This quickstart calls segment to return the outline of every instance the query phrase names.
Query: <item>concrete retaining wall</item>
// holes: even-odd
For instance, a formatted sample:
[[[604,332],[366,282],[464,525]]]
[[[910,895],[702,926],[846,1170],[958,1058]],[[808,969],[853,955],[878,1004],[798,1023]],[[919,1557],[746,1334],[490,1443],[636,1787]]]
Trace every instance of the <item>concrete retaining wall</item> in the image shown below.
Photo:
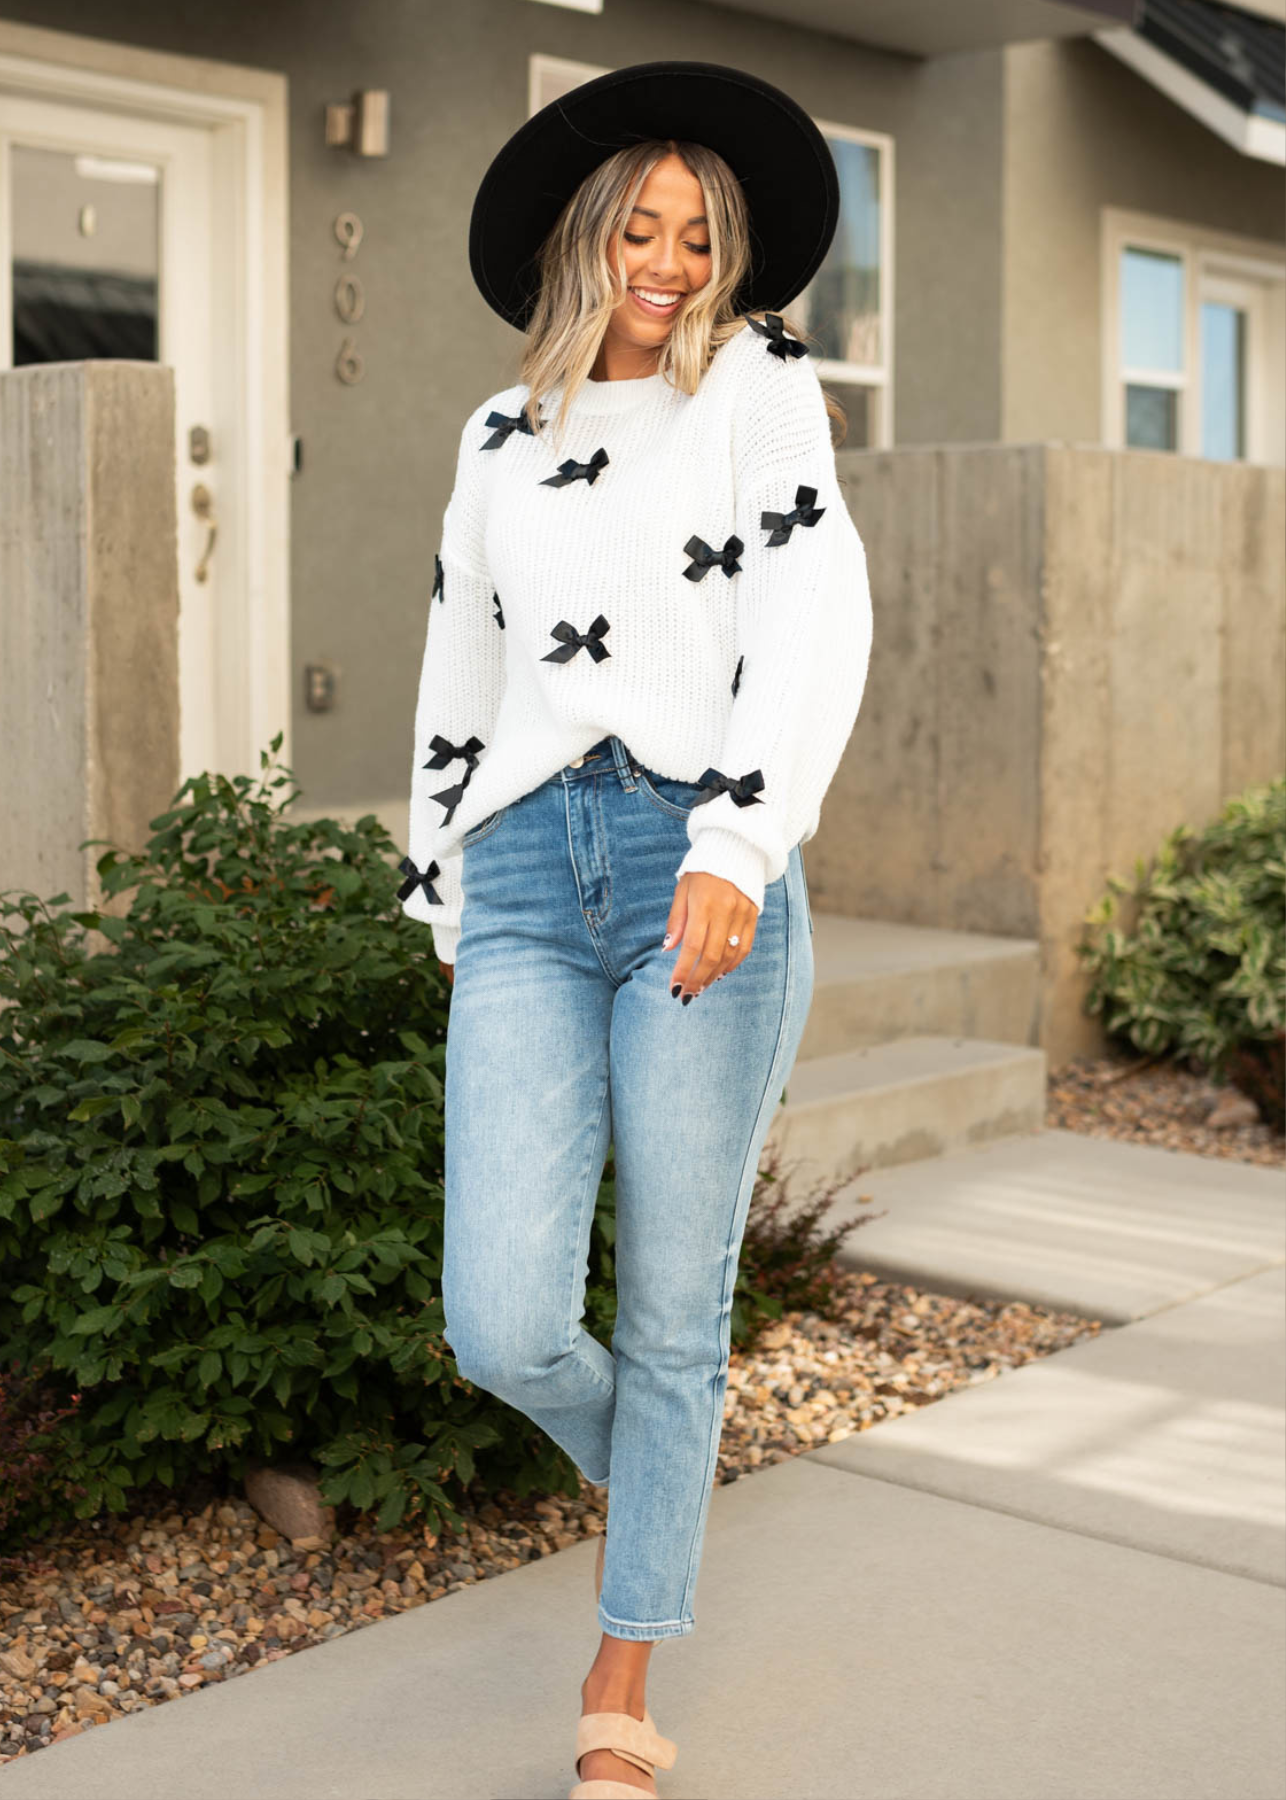
[[[1043,989],[1033,1036],[1056,1062],[1102,1044],[1099,1022],[1080,1013],[1085,983],[1072,949],[1085,910],[1102,894],[1108,870],[1127,876],[1180,821],[1201,828],[1231,795],[1286,768],[1286,473],[1278,468],[1061,444],[839,452],[850,506],[866,545],[876,620],[871,666],[861,714],[806,856],[814,905],[840,913],[1040,939]]]
[[[64,890],[78,906],[99,903],[96,864],[106,847],[77,848],[87,838],[106,838],[126,849],[139,850],[149,834],[148,821],[167,806],[179,786],[178,598],[173,371],[153,363],[106,360],[31,366],[0,374],[0,764],[5,776],[0,815],[0,888],[28,888],[48,898]]]

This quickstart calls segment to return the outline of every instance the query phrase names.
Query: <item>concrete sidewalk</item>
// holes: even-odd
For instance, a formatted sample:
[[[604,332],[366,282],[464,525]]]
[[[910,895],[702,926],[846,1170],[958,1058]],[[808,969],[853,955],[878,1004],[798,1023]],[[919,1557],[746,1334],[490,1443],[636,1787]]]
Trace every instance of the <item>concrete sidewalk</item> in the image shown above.
[[[657,1646],[648,1697],[660,1729],[679,1743],[677,1764],[657,1780],[662,1800],[1282,1800],[1286,1783],[1281,1697],[1286,1666],[1282,1495],[1283,1183],[1278,1173],[1174,1156],[1179,1208],[1162,1224],[1149,1150],[1090,1139],[1112,1198],[1110,1222],[1094,1238],[1089,1290],[1099,1296],[1114,1244],[1129,1252],[1110,1292],[1161,1297],[1160,1310],[1040,1362],[716,1490],[691,1637]],[[64,1741],[2,1771],[10,1800],[560,1800],[570,1787],[579,1683],[594,1652],[593,1543],[587,1543],[243,1676]],[[948,1210],[953,1179],[966,1212],[986,1190],[982,1153],[969,1153],[966,1173],[945,1157],[907,1186],[914,1164],[867,1176],[890,1257],[920,1254],[926,1288],[962,1278],[946,1256],[936,1277],[917,1234],[915,1192]],[[1063,1305],[1075,1294],[1066,1201],[1047,1190],[1044,1207]],[[1040,1205],[1024,1210],[1022,1251],[1038,1264]],[[993,1144],[994,1169],[1017,1181],[1017,1147]],[[1156,1240],[1160,1267],[1146,1268],[1140,1245]],[[900,1216],[909,1239],[899,1252],[892,1235]],[[972,1267],[965,1291],[989,1291]]]

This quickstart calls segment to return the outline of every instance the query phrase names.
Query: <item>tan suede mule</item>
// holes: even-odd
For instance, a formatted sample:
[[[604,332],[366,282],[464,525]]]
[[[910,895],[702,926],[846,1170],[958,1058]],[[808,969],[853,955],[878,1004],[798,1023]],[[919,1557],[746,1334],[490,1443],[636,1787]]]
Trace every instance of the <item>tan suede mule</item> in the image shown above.
[[[653,1777],[656,1766],[668,1770],[677,1758],[677,1744],[658,1734],[649,1709],[645,1707],[643,1720],[621,1712],[599,1712],[583,1714],[578,1723],[576,1750],[577,1773],[584,1756],[593,1750],[607,1750],[642,1769],[647,1776]],[[568,1800],[652,1800],[645,1790],[636,1785],[610,1779],[599,1779],[577,1782],[570,1792]]]
[[[606,1749],[641,1768],[650,1776],[654,1776],[654,1767],[671,1768],[677,1756],[677,1745],[658,1734],[649,1709],[645,1706],[643,1721],[619,1712],[601,1712],[582,1715],[578,1725],[576,1752],[577,1771],[583,1757],[592,1750]],[[613,1779],[597,1778],[580,1782],[570,1791],[570,1800],[652,1800],[645,1789]],[[596,1556],[595,1582],[597,1595],[601,1596],[606,1537],[605,1532],[600,1535]]]

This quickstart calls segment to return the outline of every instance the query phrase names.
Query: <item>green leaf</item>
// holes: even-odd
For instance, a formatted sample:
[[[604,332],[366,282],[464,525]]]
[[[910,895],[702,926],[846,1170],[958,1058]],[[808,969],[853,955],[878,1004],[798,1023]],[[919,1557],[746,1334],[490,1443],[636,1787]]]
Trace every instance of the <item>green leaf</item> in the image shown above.
[[[75,1039],[54,1053],[83,1064],[99,1063],[113,1059],[115,1052],[109,1045],[96,1040]]]
[[[385,1498],[376,1517],[375,1525],[376,1531],[385,1531],[393,1528],[401,1521],[410,1497],[408,1489],[400,1485],[391,1490]]]

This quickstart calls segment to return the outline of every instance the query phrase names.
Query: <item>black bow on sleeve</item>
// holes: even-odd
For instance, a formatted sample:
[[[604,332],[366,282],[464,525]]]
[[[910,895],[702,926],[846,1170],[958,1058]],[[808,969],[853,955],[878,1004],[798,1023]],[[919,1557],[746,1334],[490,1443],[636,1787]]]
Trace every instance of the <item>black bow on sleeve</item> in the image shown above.
[[[732,778],[709,766],[700,776],[700,786],[707,791],[700,794],[693,802],[693,806],[704,804],[714,799],[722,792],[727,792],[739,808],[754,803],[760,803],[759,792],[766,784],[761,770],[756,769],[739,778]]]
[[[767,541],[767,546],[780,545],[789,541],[793,528],[797,525],[812,527],[823,515],[826,509],[816,507],[812,504],[817,498],[817,489],[800,484],[796,490],[794,510],[787,514],[765,510],[761,514],[761,529],[771,528],[771,534]]]
[[[737,695],[741,679],[744,660],[744,653],[738,661],[731,686],[731,692],[734,699]]]
[[[427,900],[431,904],[445,904],[431,883],[442,873],[436,860],[431,862],[422,873],[409,856],[404,856],[398,870],[409,878],[396,889],[398,901],[406,901],[418,886],[422,886]]]
[[[569,459],[560,464],[557,474],[543,480],[540,484],[562,487],[582,478],[591,486],[596,481],[601,470],[608,465],[610,459],[605,448],[599,447],[588,463],[582,463]]]
[[[505,629],[505,622],[501,602],[498,593],[493,592],[493,600],[496,610],[493,616],[496,623],[501,629]]]
[[[747,314],[747,322],[757,333],[769,340],[767,346],[768,353],[785,360],[790,357],[798,358],[808,354],[807,347],[801,340],[787,336],[782,318],[777,313],[767,312],[764,324]]]
[[[474,734],[460,747],[438,733],[430,740],[434,754],[422,767],[429,769],[441,769],[457,757],[464,758],[467,766],[462,781],[430,797],[446,806],[446,812],[440,824],[444,826],[450,823],[454,812],[465,791],[478,762],[478,752],[485,746],[483,741]]]
[[[561,640],[559,647],[539,659],[565,664],[584,646],[596,663],[600,662],[611,654],[601,640],[610,627],[604,615],[600,613],[585,633],[579,633],[569,622],[562,620],[552,629],[550,634]]]
[[[684,576],[695,583],[703,580],[707,572],[714,567],[722,567],[726,576],[730,578],[742,568],[737,559],[746,547],[741,539],[735,535],[729,536],[721,552],[714,550],[699,536],[693,535],[685,545],[684,553],[694,560],[683,571]]]
[[[435,597],[444,602],[444,572],[442,563],[439,555],[435,552],[434,559],[435,575],[431,598]]]
[[[480,447],[484,450],[492,450],[501,446],[515,430],[530,436],[535,436],[525,410],[520,410],[519,414],[511,417],[498,410],[491,410],[485,422],[488,427],[494,428],[492,436]],[[538,421],[542,426],[545,422],[543,417]]]

